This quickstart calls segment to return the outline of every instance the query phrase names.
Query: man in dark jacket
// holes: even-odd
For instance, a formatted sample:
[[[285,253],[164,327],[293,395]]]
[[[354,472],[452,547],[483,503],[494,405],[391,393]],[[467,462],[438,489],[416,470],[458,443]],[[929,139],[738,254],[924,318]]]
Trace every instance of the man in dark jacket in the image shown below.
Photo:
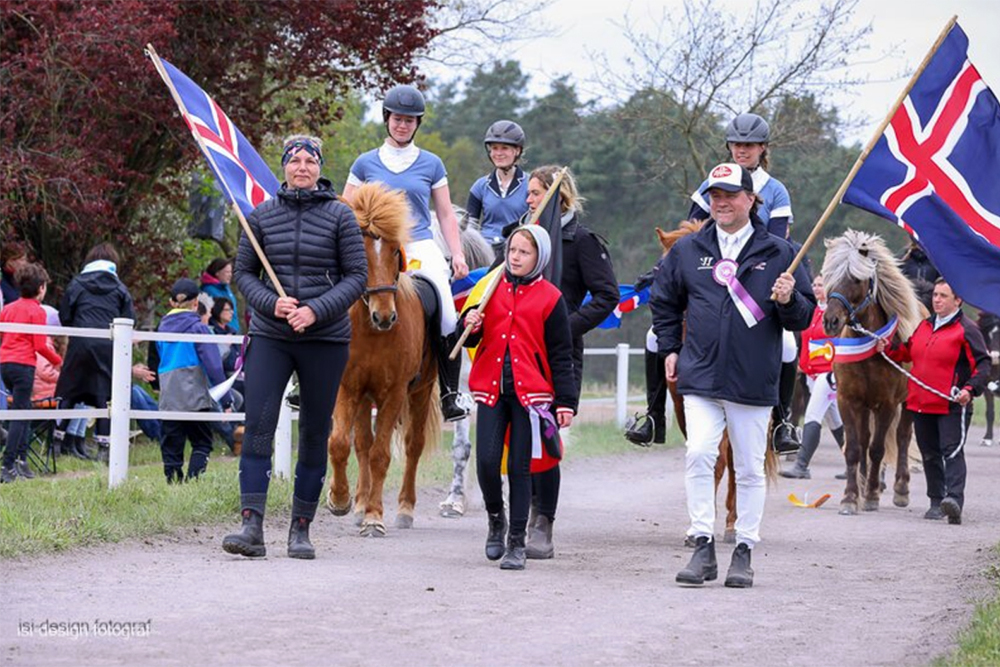
[[[749,554],[758,540],[766,493],[764,466],[770,408],[777,403],[783,329],[802,330],[808,326],[816,303],[803,267],[796,269],[794,278],[787,270],[795,255],[790,244],[770,234],[751,211],[755,201],[750,173],[734,162],[714,167],[702,192],[710,197],[712,217],[700,232],[681,239],[661,262],[650,296],[659,353],[665,356],[666,379],[677,382],[679,392],[683,395],[688,432],[686,463],[687,504],[692,523],[688,532],[697,542],[693,560],[675,577],[680,584],[700,584],[718,577],[713,535],[715,516],[714,468],[723,431],[728,427],[737,477],[737,545],[725,584],[729,587],[749,587],[754,583]]]

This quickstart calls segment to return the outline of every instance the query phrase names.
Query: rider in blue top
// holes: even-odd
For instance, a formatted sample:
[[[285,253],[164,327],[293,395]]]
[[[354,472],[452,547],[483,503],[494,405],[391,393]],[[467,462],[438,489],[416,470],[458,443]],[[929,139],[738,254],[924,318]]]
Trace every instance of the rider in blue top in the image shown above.
[[[527,178],[518,163],[523,152],[525,135],[519,124],[508,120],[498,120],[489,127],[484,138],[484,143],[491,162],[495,168],[491,173],[478,179],[471,188],[466,207],[470,222],[479,228],[483,237],[492,245],[502,248],[504,243],[503,228],[521,218],[528,209],[526,198]]]
[[[457,338],[455,331],[457,318],[450,288],[449,272],[456,280],[468,275],[468,267],[461,247],[458,224],[451,202],[446,171],[440,157],[416,147],[414,139],[425,111],[425,102],[422,94],[413,86],[399,85],[389,90],[383,103],[383,117],[388,135],[383,145],[358,157],[352,166],[343,193],[344,200],[351,202],[358,186],[366,182],[381,182],[393,189],[403,190],[407,195],[413,219],[411,240],[405,247],[411,272],[421,275],[434,285],[440,298],[440,338],[436,345],[441,386],[441,408],[446,421],[460,420],[470,411],[459,402],[458,385],[461,359],[449,360],[448,355]],[[450,272],[444,256],[433,239],[430,223],[430,207],[431,199],[444,238],[451,252]]]
[[[793,216],[788,191],[782,183],[767,173],[768,159],[769,126],[763,118],[755,114],[739,114],[728,126],[726,134],[727,148],[734,162],[751,172],[755,193],[759,202],[757,213],[769,232],[783,239],[788,237],[788,231],[793,221]],[[709,201],[700,193],[707,180],[690,196],[693,202],[688,217],[693,220],[707,220],[710,216]]]

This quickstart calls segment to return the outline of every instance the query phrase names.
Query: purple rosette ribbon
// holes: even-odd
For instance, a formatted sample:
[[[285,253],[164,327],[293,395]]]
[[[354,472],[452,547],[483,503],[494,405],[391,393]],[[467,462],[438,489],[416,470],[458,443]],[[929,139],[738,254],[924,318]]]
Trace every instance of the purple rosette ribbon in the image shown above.
[[[736,261],[729,259],[722,259],[713,266],[712,273],[713,279],[719,284],[726,287],[738,311],[744,320],[748,328],[752,328],[766,316],[761,308],[736,277],[738,266]]]

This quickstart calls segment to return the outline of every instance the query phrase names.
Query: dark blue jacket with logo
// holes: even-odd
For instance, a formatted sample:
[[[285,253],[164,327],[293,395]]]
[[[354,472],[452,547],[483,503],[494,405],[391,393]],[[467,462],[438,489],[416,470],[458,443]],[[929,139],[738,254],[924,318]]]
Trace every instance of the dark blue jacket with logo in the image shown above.
[[[770,234],[759,220],[753,218],[753,232],[737,259],[739,266],[736,277],[764,312],[764,318],[750,329],[733,303],[727,288],[713,279],[713,267],[721,258],[715,221],[711,220],[698,232],[679,240],[661,261],[651,292],[650,304],[660,355],[679,352],[677,371],[679,393],[731,401],[746,405],[767,406],[777,404],[783,329],[798,331],[808,327],[816,304],[808,277],[802,265],[793,273],[796,283],[791,301],[785,306],[769,299],[776,278],[789,267],[796,253],[789,243]]]

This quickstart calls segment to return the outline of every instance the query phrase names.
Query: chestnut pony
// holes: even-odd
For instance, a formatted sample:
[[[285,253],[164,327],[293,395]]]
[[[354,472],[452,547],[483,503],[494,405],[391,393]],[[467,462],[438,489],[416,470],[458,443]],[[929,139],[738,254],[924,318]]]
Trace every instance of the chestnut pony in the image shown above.
[[[715,468],[715,485],[717,490],[724,475],[728,470],[728,479],[726,499],[726,526],[723,541],[729,543],[735,543],[735,525],[737,517],[736,502],[736,485],[731,443],[726,429],[719,446],[719,454]],[[656,227],[657,234],[665,256],[679,239],[690,234],[700,231],[705,223],[701,221],[681,221],[677,229],[667,233]],[[677,393],[676,382],[670,382],[668,386],[673,405],[677,426],[686,439],[686,419],[684,414],[683,397]],[[769,486],[777,481],[778,461],[772,448],[768,446],[765,457],[765,473]],[[690,540],[686,540],[687,546],[694,546]],[[772,432],[769,426],[768,433]]]
[[[874,511],[879,508],[881,467],[886,454],[886,440],[894,429],[896,471],[894,489],[894,505],[905,508],[909,503],[909,476],[907,452],[912,433],[912,419],[907,411],[900,409],[907,392],[907,378],[878,354],[854,363],[838,363],[834,357],[833,371],[837,382],[838,401],[845,428],[845,456],[848,470],[845,494],[841,502],[840,514],[851,515],[858,513],[859,493],[864,493],[863,510]],[[897,337],[908,340],[926,312],[918,301],[911,284],[899,269],[898,262],[878,235],[849,229],[844,235],[825,242],[827,250],[822,272],[828,300],[823,322],[826,335],[853,338],[865,335],[863,331],[874,332],[885,325],[893,315],[898,317]]]
[[[441,422],[437,384],[437,365],[426,331],[423,306],[406,268],[404,246],[408,239],[411,224],[406,196],[375,182],[358,187],[351,205],[363,235],[368,265],[368,277],[364,296],[349,309],[352,328],[349,360],[340,386],[328,448],[333,471],[327,502],[334,515],[346,515],[353,508],[362,536],[384,536],[387,530],[383,521],[383,488],[391,457],[391,440],[398,426],[404,433],[406,459],[395,522],[397,528],[412,528],[416,491],[416,467],[427,442],[436,443],[440,438]],[[352,501],[346,471],[352,440],[358,463],[357,489]],[[378,410],[372,429],[372,405]]]

